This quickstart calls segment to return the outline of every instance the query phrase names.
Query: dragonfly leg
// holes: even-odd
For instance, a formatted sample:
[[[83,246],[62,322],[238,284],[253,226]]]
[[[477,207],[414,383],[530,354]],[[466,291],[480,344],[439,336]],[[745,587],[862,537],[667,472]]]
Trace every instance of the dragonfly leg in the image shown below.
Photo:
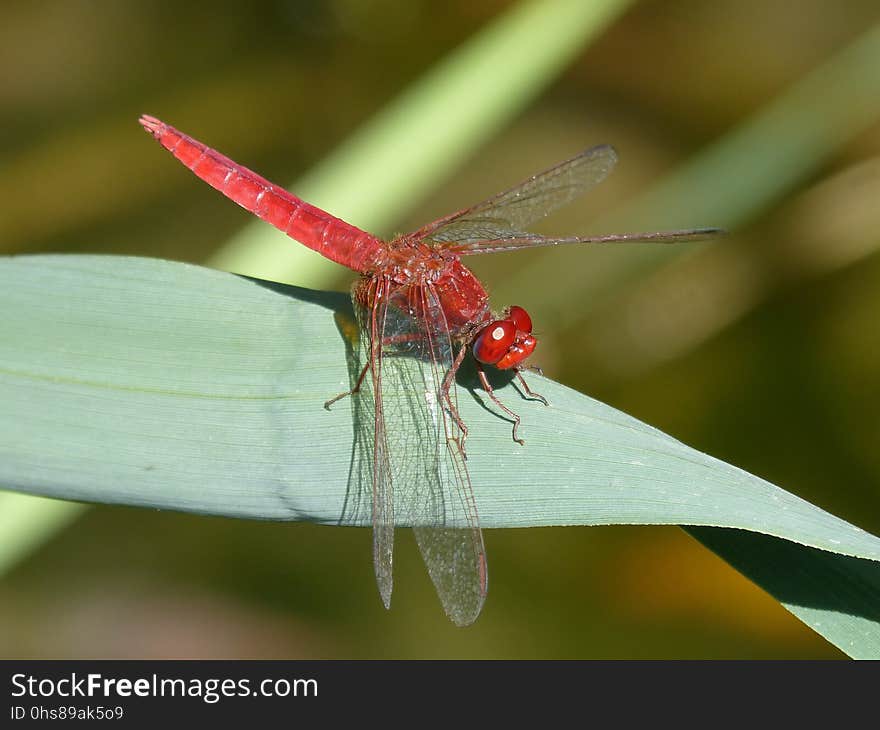
[[[354,387],[350,390],[339,394],[324,403],[325,409],[330,410],[330,406],[342,399],[358,392],[360,389],[366,374],[369,368],[369,363],[364,366],[358,378]]]
[[[520,416],[503,404],[494,393],[494,390],[489,382],[481,363],[476,361],[478,376],[484,389],[492,401],[513,420],[513,440],[521,445],[524,445],[524,440],[518,437],[517,433],[521,420]]]
[[[519,380],[526,395],[531,399],[541,401],[546,407],[550,404],[544,396],[531,390],[521,373],[521,370],[517,369],[516,375]],[[536,370],[540,373],[540,369],[534,368]],[[531,366],[527,369],[533,369]]]
[[[458,446],[461,452],[463,458],[467,459],[465,447],[468,431],[466,424],[464,423],[452,398],[452,390],[455,376],[462,362],[465,355],[468,351],[466,347],[462,347],[459,351],[451,367],[444,377],[441,387],[442,398],[445,402],[447,410],[462,435],[451,438]]]

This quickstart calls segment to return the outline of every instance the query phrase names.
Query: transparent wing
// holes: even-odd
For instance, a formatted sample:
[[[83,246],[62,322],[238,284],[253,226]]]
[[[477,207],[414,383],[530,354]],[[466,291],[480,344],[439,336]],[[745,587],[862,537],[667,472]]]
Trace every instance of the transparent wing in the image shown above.
[[[476,205],[433,222],[407,237],[413,239],[427,239],[439,245],[452,242],[463,243],[521,235],[528,225],[567,204],[604,180],[616,163],[617,155],[610,145],[602,145],[588,149],[576,156],[528,179],[515,186]]]
[[[447,615],[458,625],[470,625],[479,614],[487,591],[486,560],[477,512],[463,454],[459,446],[457,426],[449,410],[455,408],[453,395],[444,394],[444,379],[453,361],[453,351],[443,315],[432,289],[421,285],[396,290],[388,281],[379,284],[381,305],[368,314],[362,309],[362,329],[381,347],[372,346],[373,364],[369,381],[374,403],[373,515],[376,574],[383,600],[390,601],[393,534],[394,526],[412,526],[425,563]]]
[[[437,400],[427,398],[437,456],[436,480],[428,480],[406,501],[410,511],[408,516],[426,566],[447,614],[454,623],[466,627],[475,621],[486,598],[488,581],[486,555],[476,505],[460,441],[461,433],[451,414],[458,413],[454,377],[444,384],[444,379],[453,361],[453,351],[445,318],[432,288],[421,288],[425,328],[425,352],[431,376],[427,384],[437,396]]]
[[[458,242],[448,247],[460,255],[509,251],[539,246],[592,243],[596,244],[615,243],[672,243],[708,240],[724,234],[723,230],[715,228],[694,229],[671,231],[598,235],[594,236],[561,237],[557,238],[532,234],[512,235],[505,237]]]
[[[386,318],[388,281],[378,280],[367,285],[365,290],[370,301],[377,302],[377,306],[366,308],[358,306],[358,287],[362,286],[361,282],[355,285],[354,303],[361,331],[360,344],[363,362],[369,363],[369,374],[362,384],[359,396],[361,422],[355,425],[358,430],[357,447],[367,452],[358,456],[360,467],[367,466],[369,473],[367,479],[371,485],[371,508],[374,568],[379,592],[386,609],[390,607],[393,584],[393,549],[395,524],[393,494],[393,477],[382,393],[383,354],[381,344]]]

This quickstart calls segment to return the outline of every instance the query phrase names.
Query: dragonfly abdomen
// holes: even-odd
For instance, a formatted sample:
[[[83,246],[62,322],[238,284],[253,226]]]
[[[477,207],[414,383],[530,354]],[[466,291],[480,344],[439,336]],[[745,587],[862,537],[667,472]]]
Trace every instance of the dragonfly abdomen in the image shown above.
[[[271,224],[291,237],[335,262],[360,272],[364,272],[384,247],[384,243],[374,236],[308,203],[220,153],[157,119],[144,115],[140,120],[142,125],[168,150],[197,176],[245,209]]]

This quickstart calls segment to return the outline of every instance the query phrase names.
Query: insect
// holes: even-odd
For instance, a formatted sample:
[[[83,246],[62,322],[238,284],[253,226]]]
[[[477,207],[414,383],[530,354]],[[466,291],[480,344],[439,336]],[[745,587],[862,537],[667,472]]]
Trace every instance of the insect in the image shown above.
[[[447,614],[456,625],[467,626],[478,617],[487,594],[488,576],[484,544],[476,505],[466,465],[467,427],[460,415],[455,394],[455,375],[470,352],[480,381],[490,400],[513,422],[513,441],[524,443],[517,433],[521,418],[497,398],[486,375],[485,365],[514,372],[526,397],[547,402],[529,389],[521,372],[537,344],[529,314],[519,305],[492,312],[485,288],[460,260],[464,256],[559,244],[631,242],[673,242],[705,239],[719,232],[715,229],[553,238],[527,232],[527,225],[568,203],[604,179],[616,163],[616,153],[610,145],[596,146],[476,205],[431,222],[416,231],[384,241],[312,205],[158,119],[145,115],[139,119],[144,128],[196,175],[236,203],[308,247],[360,274],[351,292],[366,351],[365,362],[352,390],[326,402],[327,407],[344,396],[371,391],[370,469],[374,568],[383,604],[391,607],[394,526],[411,525],[430,575]]]

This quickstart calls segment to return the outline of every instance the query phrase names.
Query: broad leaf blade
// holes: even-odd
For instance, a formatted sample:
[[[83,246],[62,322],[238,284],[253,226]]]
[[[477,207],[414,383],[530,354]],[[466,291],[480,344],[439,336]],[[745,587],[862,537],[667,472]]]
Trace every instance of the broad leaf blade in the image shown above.
[[[352,524],[346,514],[354,439],[352,400],[326,412],[322,402],[350,385],[342,323],[351,315],[346,296],[312,292],[177,263],[124,257],[38,256],[0,259],[0,402],[0,482],[8,489],[66,499],[136,505],[238,517]],[[784,539],[787,553],[828,577],[818,581],[797,569],[781,584],[774,569],[781,552],[742,549],[727,530],[713,543],[710,530],[696,534],[791,607],[799,595],[825,614],[797,614],[853,656],[877,653],[880,624],[876,616],[840,599],[845,587],[880,575],[879,539],[769,483],[693,449],[623,413],[548,380],[534,377],[532,385],[550,400],[551,407],[521,400],[513,387],[498,388],[500,397],[515,404],[523,419],[524,448],[512,443],[509,423],[490,410],[478,389],[460,389],[459,405],[470,430],[468,463],[483,527],[515,527],[545,525],[674,524],[737,528]],[[860,559],[828,561],[829,552]],[[852,623],[849,608],[863,615]]]
[[[788,541],[753,532],[705,527],[688,527],[687,531],[782,603],[795,616],[852,657],[866,659],[880,657],[880,571],[876,562],[805,547]]]

